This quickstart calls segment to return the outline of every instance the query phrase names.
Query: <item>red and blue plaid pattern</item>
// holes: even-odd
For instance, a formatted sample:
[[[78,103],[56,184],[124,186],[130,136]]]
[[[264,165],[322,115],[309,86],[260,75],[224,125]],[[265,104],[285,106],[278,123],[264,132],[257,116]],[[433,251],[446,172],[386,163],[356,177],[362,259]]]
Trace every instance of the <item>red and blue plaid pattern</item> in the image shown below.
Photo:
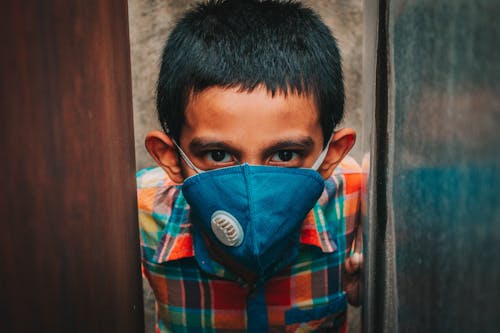
[[[359,215],[361,173],[358,165],[350,158],[346,158],[326,182],[325,189],[317,204],[304,221],[301,234],[299,254],[294,263],[269,280],[257,291],[215,261],[211,262],[210,274],[202,270],[195,260],[188,205],[182,195],[179,184],[172,183],[160,168],[152,168],[139,171],[137,175],[138,184],[139,214],[143,268],[144,275],[148,280],[155,294],[157,311],[157,332],[246,332],[257,325],[268,327],[268,332],[344,332],[346,328],[346,298],[343,289],[343,264],[350,250]],[[255,300],[257,293],[262,293],[261,301]],[[255,317],[253,313],[263,314]]]

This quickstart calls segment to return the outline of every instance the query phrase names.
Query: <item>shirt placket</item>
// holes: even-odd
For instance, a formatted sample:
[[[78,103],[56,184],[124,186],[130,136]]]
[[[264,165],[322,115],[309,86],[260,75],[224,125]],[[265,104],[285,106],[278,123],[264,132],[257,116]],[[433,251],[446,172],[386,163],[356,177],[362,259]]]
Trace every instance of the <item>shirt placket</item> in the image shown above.
[[[269,327],[268,322],[268,318],[266,301],[265,296],[265,286],[264,282],[257,282],[256,284],[249,286],[249,292],[247,298],[247,332],[253,333],[260,332],[267,332]]]

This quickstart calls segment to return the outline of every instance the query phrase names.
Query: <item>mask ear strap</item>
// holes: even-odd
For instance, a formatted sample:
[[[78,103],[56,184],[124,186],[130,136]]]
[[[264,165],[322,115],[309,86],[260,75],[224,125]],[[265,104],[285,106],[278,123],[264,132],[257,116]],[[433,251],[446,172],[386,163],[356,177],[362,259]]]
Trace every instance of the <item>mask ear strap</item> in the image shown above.
[[[199,174],[204,172],[206,172],[198,168],[192,163],[188,157],[176,142],[177,141],[173,140],[172,141],[178,150],[181,157],[189,167],[197,173]]]
[[[311,167],[311,169],[317,171],[323,162],[325,158],[329,148],[331,142],[333,138],[333,132],[327,143],[327,144],[314,163]]]

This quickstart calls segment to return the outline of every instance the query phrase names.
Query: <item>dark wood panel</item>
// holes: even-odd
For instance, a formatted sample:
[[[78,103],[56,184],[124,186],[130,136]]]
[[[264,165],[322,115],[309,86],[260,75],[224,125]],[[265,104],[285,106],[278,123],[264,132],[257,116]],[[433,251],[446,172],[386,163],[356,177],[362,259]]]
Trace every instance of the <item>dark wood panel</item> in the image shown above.
[[[0,150],[2,175],[0,201],[0,332],[142,332],[143,327],[134,171],[131,89],[127,8],[126,0],[32,1],[3,0],[0,4]]]

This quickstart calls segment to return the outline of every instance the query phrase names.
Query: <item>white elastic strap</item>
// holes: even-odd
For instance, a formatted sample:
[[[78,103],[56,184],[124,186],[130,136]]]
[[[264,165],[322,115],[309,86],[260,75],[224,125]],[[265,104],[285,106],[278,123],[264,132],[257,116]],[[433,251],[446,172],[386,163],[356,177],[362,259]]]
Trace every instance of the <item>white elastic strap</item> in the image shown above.
[[[325,158],[329,148],[331,142],[333,138],[333,132],[325,147],[318,157],[314,163],[311,167],[311,169],[317,171],[323,162]]]
[[[172,140],[174,144],[178,150],[182,158],[189,167],[197,173],[201,173],[205,172],[205,171],[198,168],[192,163],[188,157],[183,151],[177,143],[173,140]]]

